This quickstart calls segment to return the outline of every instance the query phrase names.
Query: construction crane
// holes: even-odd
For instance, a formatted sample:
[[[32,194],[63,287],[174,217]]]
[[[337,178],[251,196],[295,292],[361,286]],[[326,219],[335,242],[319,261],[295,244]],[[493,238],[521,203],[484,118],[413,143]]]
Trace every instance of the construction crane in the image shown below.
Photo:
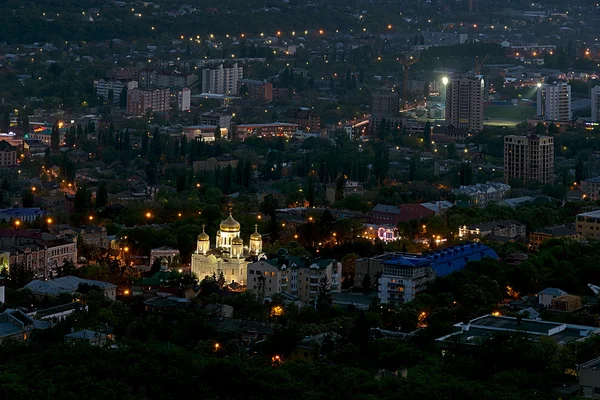
[[[489,54],[486,54],[486,55],[480,63],[479,58],[479,56],[476,57],[475,66],[475,73],[476,75],[480,75],[481,70],[486,61],[489,57]]]
[[[408,75],[410,66],[418,62],[418,59],[411,56],[410,57],[401,59],[400,62],[403,66],[404,78],[404,82],[402,104],[402,109],[405,110],[408,108],[407,96],[408,90],[408,84],[407,86],[408,79]]]

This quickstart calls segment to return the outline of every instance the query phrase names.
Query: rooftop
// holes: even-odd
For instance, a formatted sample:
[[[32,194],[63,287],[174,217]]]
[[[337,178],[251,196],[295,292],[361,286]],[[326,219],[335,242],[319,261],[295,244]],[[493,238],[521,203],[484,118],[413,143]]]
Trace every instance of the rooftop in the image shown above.
[[[498,259],[498,256],[493,249],[478,242],[476,243],[469,243],[440,250],[430,253],[416,256],[412,255],[403,256],[399,256],[393,259],[384,261],[384,276],[386,272],[385,266],[431,267],[438,276],[444,276],[456,271],[464,269],[467,263],[471,261],[479,261],[486,257]]]
[[[579,216],[586,217],[596,217],[596,218],[600,217],[600,210],[595,210],[597,211],[594,211],[583,213],[577,215],[579,218]]]
[[[387,205],[381,204],[377,204],[372,210],[372,212],[378,212],[396,214],[400,214],[400,210],[398,207],[394,206]]]
[[[459,328],[461,330],[436,339],[437,342],[443,344],[449,344],[453,343],[457,344],[476,345],[482,341],[490,338],[496,334],[501,332],[508,333],[525,334],[536,340],[542,337],[548,337],[560,344],[570,343],[584,340],[592,334],[600,333],[600,328],[587,326],[575,325],[529,319],[500,316],[486,315],[472,320],[468,323],[459,323],[454,325],[455,328]]]
[[[573,235],[577,233],[576,230],[570,227],[566,226],[562,225],[564,226],[558,226],[540,229],[534,232],[534,234],[545,234],[550,235],[554,237],[560,237]]]
[[[87,284],[93,286],[97,286],[101,289],[116,288],[116,286],[110,283],[101,281],[84,279],[73,276],[67,276],[47,281],[39,280],[34,280],[27,284],[25,287],[31,290],[34,294],[41,295],[49,295],[54,296],[63,293],[72,293],[76,291],[80,284]]]

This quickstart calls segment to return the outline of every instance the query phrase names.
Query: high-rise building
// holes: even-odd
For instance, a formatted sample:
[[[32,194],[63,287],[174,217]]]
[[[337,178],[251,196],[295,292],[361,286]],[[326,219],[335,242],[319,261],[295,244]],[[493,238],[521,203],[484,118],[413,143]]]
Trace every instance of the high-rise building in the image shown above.
[[[189,111],[191,107],[191,90],[188,88],[183,88],[177,92],[177,102],[179,111]]]
[[[520,179],[525,183],[537,181],[546,184],[554,182],[554,144],[553,137],[532,135],[528,136],[523,136],[509,135],[504,137],[504,180],[508,182],[513,179]]]
[[[446,91],[446,104],[445,117],[446,125],[451,125],[457,128],[465,128],[472,132],[477,132],[483,129],[484,96],[485,88],[484,79],[472,75],[459,75],[452,78],[448,83]]]
[[[229,67],[226,68],[222,63],[217,69],[204,69],[202,73],[202,91],[205,93],[228,94],[236,94],[238,90],[239,80],[243,78],[243,68],[236,63]]]
[[[372,93],[372,106],[370,124],[371,131],[375,132],[379,130],[382,121],[389,125],[393,123],[394,125],[398,120],[399,122],[400,100],[398,92],[387,89],[383,89]]]
[[[153,112],[162,112],[170,110],[170,89],[141,89],[137,88],[127,92],[127,114],[136,115],[142,115],[149,110]]]
[[[539,85],[537,96],[537,115],[544,120],[549,121],[569,121],[572,119],[571,102],[571,86],[565,82],[555,82],[551,83],[546,83]]]
[[[597,86],[591,89],[591,118],[592,122],[600,122],[600,86]]]

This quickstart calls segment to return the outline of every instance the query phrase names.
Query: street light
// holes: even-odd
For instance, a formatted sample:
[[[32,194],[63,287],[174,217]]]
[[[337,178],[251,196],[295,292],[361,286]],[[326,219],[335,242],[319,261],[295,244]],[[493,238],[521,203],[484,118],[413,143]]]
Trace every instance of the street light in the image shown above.
[[[46,222],[47,222],[48,225],[52,224],[52,218],[47,218]]]
[[[442,77],[442,82],[444,86],[447,86],[449,82],[449,78],[447,76],[443,76],[445,77]]]
[[[151,218],[152,216],[153,215],[149,212],[148,212],[145,214],[146,218]]]
[[[17,228],[20,226],[21,222],[20,220],[15,220],[14,223]]]
[[[93,221],[94,217],[93,215],[90,215],[88,218],[90,222]]]

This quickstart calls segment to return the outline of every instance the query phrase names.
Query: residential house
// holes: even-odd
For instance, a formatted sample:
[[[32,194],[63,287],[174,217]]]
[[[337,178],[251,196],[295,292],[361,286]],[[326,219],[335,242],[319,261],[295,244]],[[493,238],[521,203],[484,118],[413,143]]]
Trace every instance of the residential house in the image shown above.
[[[458,189],[455,189],[452,193],[457,197],[467,197],[472,205],[480,207],[484,207],[493,202],[502,200],[506,195],[510,189],[510,186],[506,184],[497,182],[488,182],[484,184],[477,184],[469,186],[462,186]]]
[[[539,304],[545,307],[551,307],[553,300],[557,298],[568,294],[568,293],[557,288],[547,288],[542,291],[538,293],[538,304]]]
[[[509,239],[516,239],[526,237],[526,225],[520,222],[512,220],[505,220],[501,221],[495,221],[467,226],[459,227],[459,237],[491,237]]]
[[[539,229],[529,235],[529,246],[535,249],[539,248],[542,243],[546,240],[551,239],[558,239],[579,240],[580,236],[576,229],[572,226],[564,225],[552,227]]]

